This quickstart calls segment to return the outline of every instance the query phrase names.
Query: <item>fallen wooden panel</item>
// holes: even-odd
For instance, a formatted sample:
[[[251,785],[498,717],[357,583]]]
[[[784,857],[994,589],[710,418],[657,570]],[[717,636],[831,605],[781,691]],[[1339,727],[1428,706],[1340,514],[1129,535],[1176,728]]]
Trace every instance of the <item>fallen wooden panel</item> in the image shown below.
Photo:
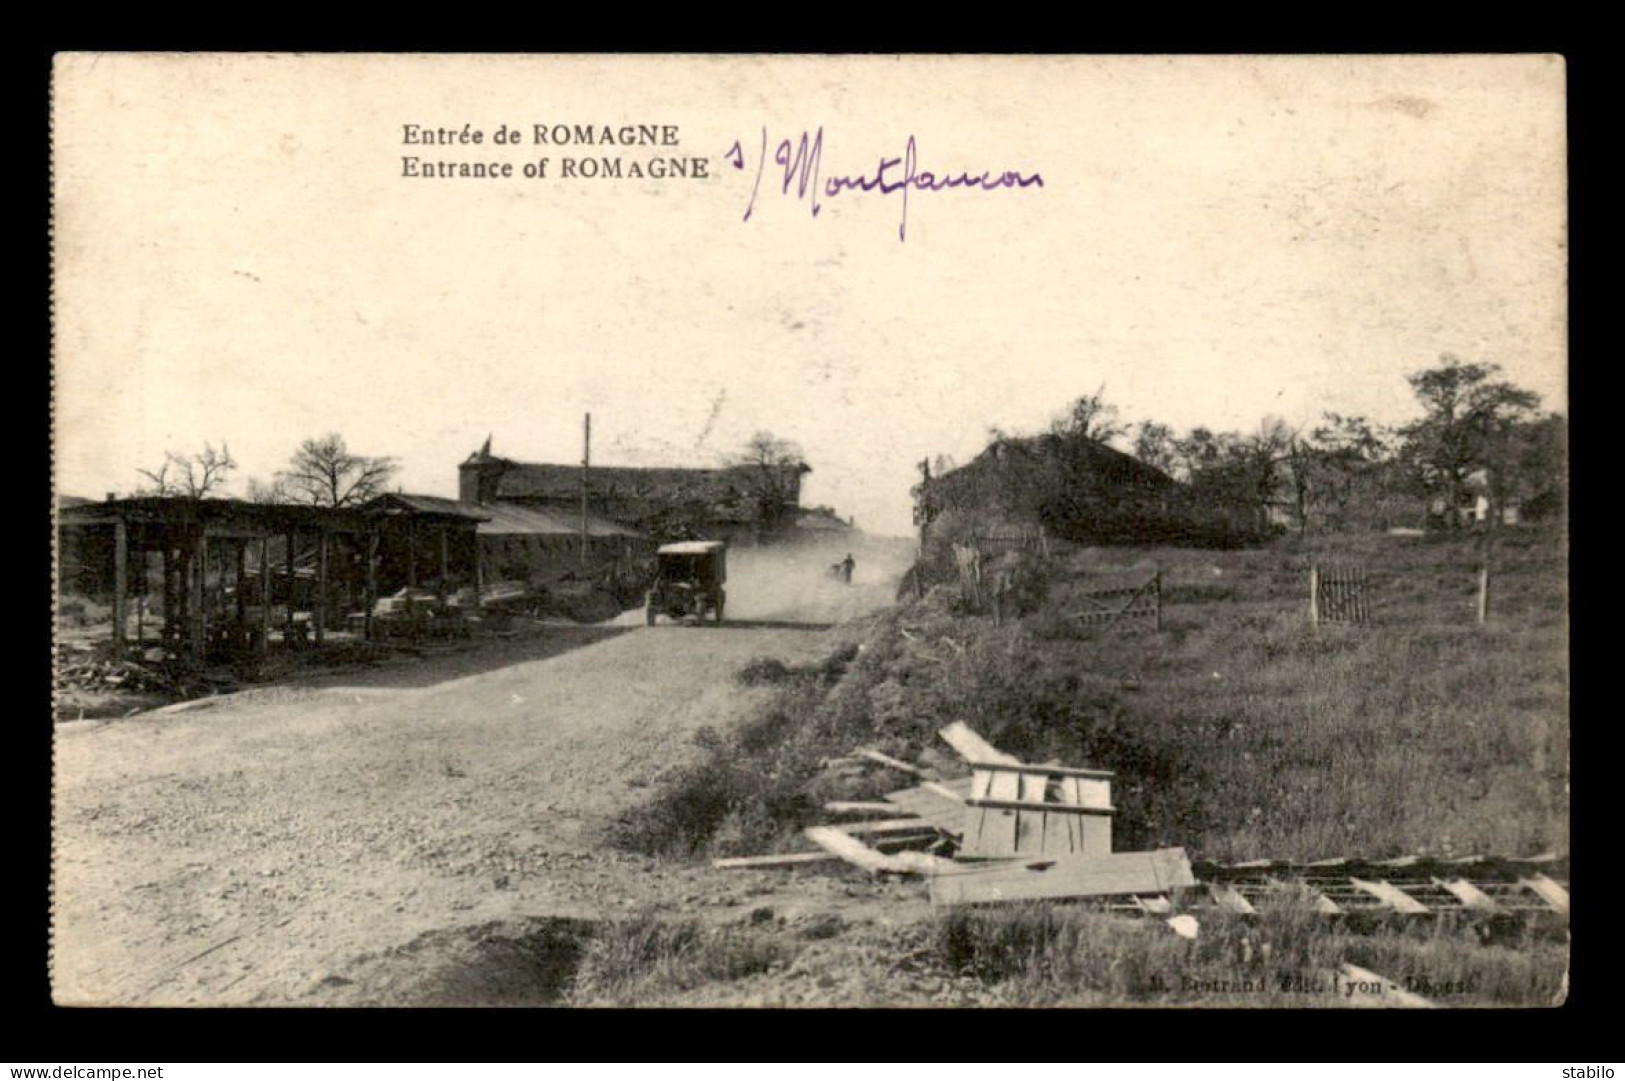
[[[1350,876],[1349,882],[1356,888],[1375,897],[1389,907],[1400,913],[1411,914],[1426,914],[1429,910],[1426,906],[1386,881],[1372,882]]]
[[[1520,884],[1540,896],[1552,909],[1565,916],[1569,914],[1570,900],[1568,892],[1559,884],[1545,875],[1537,874],[1521,879]]]
[[[1106,856],[1046,858],[976,865],[959,864],[932,879],[931,897],[934,904],[952,905],[1166,893],[1175,888],[1196,884],[1183,848],[1173,848],[1150,852],[1118,853]]]
[[[772,869],[782,867],[793,867],[813,863],[826,862],[840,858],[827,850],[818,852],[782,854],[751,857],[717,858],[712,860],[712,867],[719,869]]]
[[[804,831],[808,838],[831,854],[873,873],[895,873],[936,874],[954,867],[953,862],[919,852],[904,852],[889,854],[879,852],[839,829],[831,827],[810,827]]]
[[[939,736],[964,758],[973,764],[996,763],[1011,765],[1021,765],[1020,759],[999,750],[962,722],[956,721],[939,731]]]
[[[959,836],[963,834],[966,820],[966,809],[962,796],[955,796],[951,790],[939,785],[926,785],[887,794],[885,798],[894,810],[900,809],[915,815],[944,832]],[[969,778],[962,781],[968,792]]]

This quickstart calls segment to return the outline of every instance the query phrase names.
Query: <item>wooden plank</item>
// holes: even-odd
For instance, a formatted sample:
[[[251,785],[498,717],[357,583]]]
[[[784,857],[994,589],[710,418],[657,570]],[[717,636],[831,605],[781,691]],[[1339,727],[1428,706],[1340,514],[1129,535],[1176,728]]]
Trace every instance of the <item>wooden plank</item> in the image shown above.
[[[1233,887],[1222,883],[1208,883],[1209,891],[1216,905],[1222,909],[1239,914],[1253,914],[1257,911],[1248,900]]]
[[[887,856],[871,848],[847,834],[832,827],[809,827],[804,832],[810,841],[841,859],[874,873],[890,870],[892,866]]]
[[[854,752],[855,755],[888,767],[916,776],[924,776],[924,771],[917,767],[889,756],[877,750],[869,749],[861,749]]]
[[[1022,762],[1018,760],[1011,762],[978,762],[973,764],[974,772],[990,772],[1039,773],[1052,777],[1071,777],[1109,780],[1116,775],[1111,771],[1085,768],[1067,767],[1049,763],[1039,764]]]
[[[831,801],[824,804],[825,813],[836,815],[889,814],[895,814],[897,807],[894,803],[884,802],[841,801]]]
[[[783,854],[751,857],[718,858],[712,860],[712,867],[719,869],[762,869],[787,868],[809,864],[834,861],[841,858],[832,852],[822,850],[817,852]]]
[[[874,873],[938,874],[955,866],[951,861],[917,852],[881,853],[834,827],[810,827],[803,832],[808,838],[834,856]]]
[[[1294,885],[1303,891],[1310,900],[1317,912],[1328,915],[1338,915],[1344,911],[1334,900],[1305,883],[1290,884],[1274,878],[1268,878],[1268,884],[1272,889],[1285,893],[1293,893]],[[1267,864],[1268,861],[1255,861]]]
[[[906,817],[893,819],[844,823],[837,828],[851,836],[866,835],[930,832],[929,822],[917,817]]]
[[[1499,907],[1493,899],[1471,883],[1464,879],[1444,880],[1434,878],[1434,884],[1450,893],[1465,907],[1483,910],[1494,910]]]
[[[1570,899],[1568,892],[1559,884],[1545,875],[1538,874],[1520,879],[1520,884],[1538,895],[1555,911],[1565,916],[1569,915]]]
[[[1054,803],[1044,804],[1022,800],[988,799],[971,798],[963,801],[969,806],[980,808],[1014,811],[1026,811],[1041,810],[1075,814],[1110,815],[1115,813],[1115,809],[1109,806],[1101,807],[1097,806],[1089,807]]]
[[[1043,858],[975,867],[956,864],[953,871],[935,875],[932,880],[931,895],[934,904],[952,905],[1117,896],[1165,893],[1176,887],[1196,884],[1183,849],[1175,848],[1148,852],[1124,853],[1095,857]]]
[[[966,760],[974,764],[989,763],[1002,763],[1008,765],[1021,765],[1020,760],[995,748],[963,722],[955,721],[939,731],[939,736]]]
[[[1348,880],[1355,888],[1376,898],[1395,911],[1406,914],[1426,914],[1429,910],[1426,906],[1386,881],[1373,882],[1352,877]]]
[[[907,811],[946,833],[960,835],[964,832],[967,812],[963,800],[947,796],[926,786],[888,793],[886,806]]]

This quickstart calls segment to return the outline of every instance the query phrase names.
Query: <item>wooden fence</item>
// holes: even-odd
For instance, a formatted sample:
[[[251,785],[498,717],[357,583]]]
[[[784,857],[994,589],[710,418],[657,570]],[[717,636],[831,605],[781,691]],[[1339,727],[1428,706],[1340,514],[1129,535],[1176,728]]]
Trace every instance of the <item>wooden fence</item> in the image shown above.
[[[1310,569],[1310,616],[1312,624],[1319,625],[1324,623],[1361,624],[1368,622],[1370,615],[1364,567],[1359,565],[1312,565]]]

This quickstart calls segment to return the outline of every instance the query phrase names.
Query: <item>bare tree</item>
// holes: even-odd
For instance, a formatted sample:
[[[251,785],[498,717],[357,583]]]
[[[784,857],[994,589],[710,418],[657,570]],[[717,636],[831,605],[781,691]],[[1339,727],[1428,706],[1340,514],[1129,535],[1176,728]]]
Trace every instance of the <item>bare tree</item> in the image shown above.
[[[317,506],[344,507],[357,505],[384,493],[389,479],[399,470],[395,459],[388,457],[368,457],[352,454],[339,434],[331,433],[323,437],[306,439],[290,461],[290,468],[277,474],[275,483],[283,488],[292,500]]]
[[[764,528],[775,528],[783,524],[785,518],[799,502],[800,474],[810,471],[800,446],[766,431],[758,431],[731,461],[731,465],[745,470],[757,508],[758,520]]]
[[[218,451],[206,442],[203,451],[191,454],[182,454],[166,450],[164,462],[155,470],[137,470],[152,483],[137,493],[143,495],[200,499],[220,492],[226,485],[228,476],[237,466],[224,441]]]

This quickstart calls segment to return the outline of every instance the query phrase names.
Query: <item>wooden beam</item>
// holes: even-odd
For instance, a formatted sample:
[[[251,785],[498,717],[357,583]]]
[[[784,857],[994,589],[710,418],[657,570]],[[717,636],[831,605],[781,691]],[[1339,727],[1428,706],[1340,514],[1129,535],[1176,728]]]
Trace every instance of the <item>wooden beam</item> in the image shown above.
[[[718,869],[764,869],[787,868],[837,860],[842,858],[829,851],[822,850],[811,853],[798,853],[748,857],[721,858],[713,859],[712,866]]]
[[[963,834],[966,820],[966,810],[963,798],[956,797],[952,791],[940,785],[923,785],[916,787],[886,794],[886,799],[893,810],[900,808],[920,818],[940,830],[957,836]]]
[[[1352,877],[1348,880],[1356,888],[1376,898],[1389,908],[1404,914],[1425,914],[1429,912],[1428,907],[1386,881],[1373,882]]]
[[[829,801],[824,804],[824,809],[828,814],[839,815],[887,814],[895,814],[898,809],[897,804],[885,802],[838,801]]]
[[[1018,766],[1022,765],[1020,760],[995,748],[963,722],[955,721],[939,731],[939,736],[964,758],[973,764],[991,763]]]
[[[951,861],[916,852],[886,854],[869,847],[843,831],[832,827],[811,827],[804,831],[806,836],[820,847],[840,858],[873,873],[899,873],[932,874],[944,873],[955,866]]]
[[[1173,889],[1197,884],[1183,849],[1175,848],[1146,852],[1122,853],[1093,857],[1042,857],[984,865],[958,865],[932,878],[931,897],[934,904],[952,905],[1119,896],[1142,894],[1164,894]]]
[[[1545,875],[1540,873],[1520,879],[1520,885],[1535,893],[1555,911],[1565,916],[1569,915],[1570,899],[1568,892],[1559,884]]]
[[[366,549],[366,591],[364,617],[364,638],[370,641],[373,637],[374,610],[377,599],[377,583],[376,566],[379,537],[376,528],[368,533]]]
[[[269,536],[261,537],[259,554],[260,570],[261,615],[260,626],[260,653],[263,658],[269,656],[269,637],[272,619]]]
[[[316,644],[320,646],[324,642],[326,611],[329,595],[328,567],[329,555],[329,533],[324,529],[318,534],[317,594],[313,612],[314,638]]]
[[[128,536],[127,527],[123,519],[119,518],[113,524],[113,598],[112,621],[112,650],[115,658],[120,658],[125,654],[127,638],[127,595],[126,566],[128,558]]]
[[[853,752],[855,756],[861,757],[885,766],[916,776],[924,776],[924,771],[917,767],[889,756],[877,750],[867,749],[861,749]]]
[[[190,580],[188,584],[191,591],[189,614],[191,626],[190,647],[193,660],[200,665],[205,661],[207,642],[206,583],[209,531],[205,525],[197,533],[192,550]]]
[[[933,831],[933,827],[923,819],[915,817],[905,817],[892,819],[844,823],[837,828],[851,836],[927,832]]]
[[[1494,899],[1465,879],[1443,880],[1435,878],[1434,884],[1452,894],[1464,907],[1491,912],[1499,907]]]
[[[449,571],[449,560],[447,526],[442,523],[438,530],[440,563],[439,582],[437,589],[437,599],[443,603],[446,598],[446,590]]]

